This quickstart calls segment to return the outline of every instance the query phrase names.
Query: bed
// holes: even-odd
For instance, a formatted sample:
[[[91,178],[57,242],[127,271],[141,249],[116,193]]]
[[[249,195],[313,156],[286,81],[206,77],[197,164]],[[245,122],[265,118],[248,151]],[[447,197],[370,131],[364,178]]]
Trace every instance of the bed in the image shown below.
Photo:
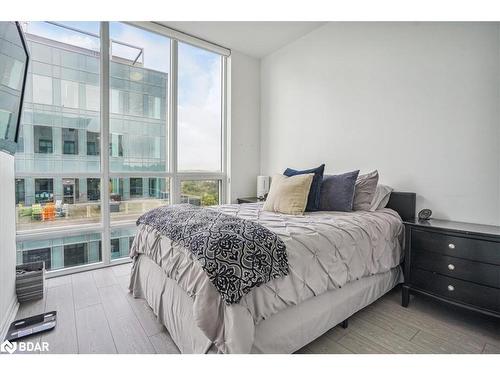
[[[416,196],[412,193],[393,193],[386,208],[372,212],[314,212],[296,216],[262,211],[262,203],[220,205],[210,209],[257,223],[271,230],[285,243],[288,256],[289,275],[274,279],[248,292],[236,303],[226,304],[191,252],[181,245],[170,239],[151,226],[140,224],[129,254],[134,258],[130,284],[130,290],[134,297],[146,300],[159,320],[167,329],[182,353],[293,353],[364,307],[375,301],[403,280],[401,267],[404,230],[402,219],[414,217]]]

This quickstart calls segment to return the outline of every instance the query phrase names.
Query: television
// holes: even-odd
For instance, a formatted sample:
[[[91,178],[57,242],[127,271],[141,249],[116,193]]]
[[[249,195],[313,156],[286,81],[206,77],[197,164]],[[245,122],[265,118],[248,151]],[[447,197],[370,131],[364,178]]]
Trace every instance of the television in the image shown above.
[[[23,100],[25,92],[29,58],[29,53],[22,29],[18,22],[0,22],[0,151],[4,151],[11,154],[15,154],[19,134]]]

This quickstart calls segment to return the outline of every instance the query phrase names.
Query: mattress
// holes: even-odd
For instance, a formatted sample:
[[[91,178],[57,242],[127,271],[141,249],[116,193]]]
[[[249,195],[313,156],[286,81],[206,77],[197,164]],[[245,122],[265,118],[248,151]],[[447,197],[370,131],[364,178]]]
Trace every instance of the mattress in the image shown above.
[[[262,204],[227,205],[218,206],[211,209],[257,222],[276,233],[286,245],[290,272],[288,276],[274,280],[250,291],[238,304],[226,305],[197,261],[187,249],[171,241],[153,228],[140,224],[131,249],[131,256],[145,255],[161,268],[167,278],[175,282],[185,295],[192,299],[192,320],[201,333],[222,353],[246,353],[251,352],[256,335],[256,326],[280,312],[365,277],[385,273],[398,266],[402,256],[403,224],[397,213],[389,209],[384,209],[373,212],[315,212],[295,216],[263,211]],[[138,295],[141,288],[137,287],[132,279],[131,287]],[[157,301],[158,306],[163,305]]]
[[[399,265],[387,272],[365,277],[347,284],[343,288],[335,289],[286,309],[261,322],[255,326],[255,337],[250,353],[270,353],[288,354],[297,351],[355,313],[382,296],[404,279]],[[135,297],[145,299],[154,312],[159,322],[165,326],[181,353],[220,353],[219,349],[208,339],[196,324],[193,315],[193,299],[171,279],[167,277],[161,268],[147,256],[141,255],[136,258],[132,272],[130,289]]]

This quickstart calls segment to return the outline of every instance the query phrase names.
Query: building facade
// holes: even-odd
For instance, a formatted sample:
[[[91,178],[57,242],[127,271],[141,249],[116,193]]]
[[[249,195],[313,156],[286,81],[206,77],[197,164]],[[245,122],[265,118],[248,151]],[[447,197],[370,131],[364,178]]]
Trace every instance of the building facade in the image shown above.
[[[26,33],[31,56],[22,120],[22,127],[16,155],[16,195],[18,230],[22,231],[50,224],[44,221],[46,216],[85,223],[99,221],[101,192],[100,169],[100,156],[101,148],[99,52]],[[111,212],[127,214],[136,212],[133,205],[122,203],[132,200],[147,200],[152,198],[168,204],[169,198],[168,180],[164,178],[133,177],[134,172],[166,171],[167,165],[167,116],[168,74],[143,67],[141,61],[134,61],[112,56],[110,63],[110,104],[109,167],[112,172],[125,175],[110,179]],[[45,260],[47,269],[55,269],[102,261],[101,236],[98,232],[84,235],[38,241],[17,241],[18,263],[40,260]],[[112,230],[111,237],[112,258],[127,256],[134,228]],[[47,208],[51,202],[53,212]]]

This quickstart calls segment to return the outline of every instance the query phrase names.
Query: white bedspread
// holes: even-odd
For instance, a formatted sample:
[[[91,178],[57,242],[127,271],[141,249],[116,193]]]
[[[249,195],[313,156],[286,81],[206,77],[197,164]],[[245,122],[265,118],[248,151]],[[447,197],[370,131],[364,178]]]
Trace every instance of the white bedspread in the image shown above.
[[[229,305],[224,304],[218,293],[197,261],[188,250],[172,242],[154,229],[141,224],[131,249],[131,257],[144,253],[158,264],[194,301],[193,314],[197,325],[222,353],[249,353],[254,339],[254,328],[256,324],[286,308],[366,276],[386,272],[400,263],[402,256],[403,224],[397,213],[389,209],[372,212],[312,212],[299,217],[263,211],[261,203],[256,204],[224,205],[211,208],[257,222],[278,234],[287,247],[290,274],[254,289],[237,304]]]

